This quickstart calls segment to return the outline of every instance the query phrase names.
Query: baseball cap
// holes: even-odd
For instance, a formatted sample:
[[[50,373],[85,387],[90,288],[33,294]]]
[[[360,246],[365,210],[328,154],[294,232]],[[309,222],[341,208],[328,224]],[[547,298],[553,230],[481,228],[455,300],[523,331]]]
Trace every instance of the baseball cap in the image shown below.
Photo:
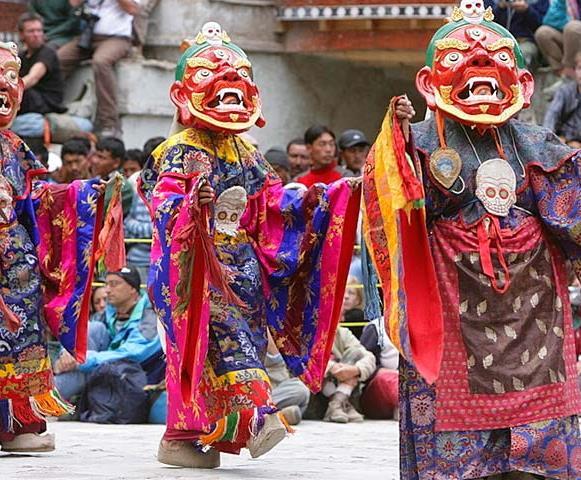
[[[360,130],[350,129],[343,132],[340,137],[338,143],[340,149],[342,150],[358,145],[370,145],[370,143],[365,136]]]

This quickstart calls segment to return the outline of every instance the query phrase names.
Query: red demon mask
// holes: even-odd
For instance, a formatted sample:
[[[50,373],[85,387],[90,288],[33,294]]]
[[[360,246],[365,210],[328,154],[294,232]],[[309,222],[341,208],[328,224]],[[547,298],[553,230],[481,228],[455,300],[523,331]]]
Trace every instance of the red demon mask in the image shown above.
[[[241,49],[232,43],[218,25],[213,22],[205,25],[195,42],[181,57],[176,72],[176,80],[171,88],[170,96],[178,111],[178,121],[185,127],[195,127],[240,134],[255,125],[262,127],[265,123],[261,115],[261,104],[258,89],[253,80],[251,63]]]
[[[18,57],[17,48],[14,43],[0,43],[0,130],[9,128],[19,108],[24,90],[24,86],[22,81],[19,76],[20,65],[20,61]]]
[[[470,23],[462,19],[444,26],[434,36],[428,50],[428,65],[419,71],[416,80],[417,88],[425,98],[430,109],[439,110],[445,115],[465,124],[483,129],[490,126],[503,124],[522,109],[529,106],[534,87],[533,77],[524,67],[523,57],[516,40],[503,27],[490,21]]]

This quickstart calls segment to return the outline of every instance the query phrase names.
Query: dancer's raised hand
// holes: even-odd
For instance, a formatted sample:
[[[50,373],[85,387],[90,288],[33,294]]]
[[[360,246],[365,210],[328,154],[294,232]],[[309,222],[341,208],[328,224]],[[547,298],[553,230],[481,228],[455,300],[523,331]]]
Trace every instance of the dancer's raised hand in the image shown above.
[[[404,95],[398,99],[395,105],[395,115],[400,121],[402,128],[406,141],[410,140],[409,139],[409,124],[410,120],[414,117],[416,113],[411,102],[407,96],[408,95]]]
[[[214,191],[212,187],[209,183],[203,183],[198,190],[198,199],[200,206],[205,205],[213,201],[214,197]]]

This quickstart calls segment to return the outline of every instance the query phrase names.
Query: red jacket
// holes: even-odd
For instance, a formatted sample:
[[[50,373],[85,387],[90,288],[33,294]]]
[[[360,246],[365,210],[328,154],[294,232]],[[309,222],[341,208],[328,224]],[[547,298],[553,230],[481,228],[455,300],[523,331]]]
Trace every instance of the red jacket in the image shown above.
[[[310,170],[296,179],[296,182],[303,184],[308,187],[310,187],[316,183],[320,183],[329,184],[343,177],[343,170],[334,163],[325,168],[314,170]]]

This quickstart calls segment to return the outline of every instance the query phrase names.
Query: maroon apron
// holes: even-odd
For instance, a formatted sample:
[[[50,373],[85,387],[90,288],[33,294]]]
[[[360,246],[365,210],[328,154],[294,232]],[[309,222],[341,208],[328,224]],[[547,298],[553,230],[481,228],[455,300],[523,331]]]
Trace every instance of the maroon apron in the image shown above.
[[[551,243],[537,218],[529,217],[515,229],[501,228],[497,216],[486,215],[475,224],[468,226],[459,221],[438,220],[434,226],[431,240],[444,312],[444,351],[440,376],[436,384],[436,431],[491,430],[575,415],[581,408],[581,396],[578,390],[571,308],[568,295],[566,270],[562,253]]]

